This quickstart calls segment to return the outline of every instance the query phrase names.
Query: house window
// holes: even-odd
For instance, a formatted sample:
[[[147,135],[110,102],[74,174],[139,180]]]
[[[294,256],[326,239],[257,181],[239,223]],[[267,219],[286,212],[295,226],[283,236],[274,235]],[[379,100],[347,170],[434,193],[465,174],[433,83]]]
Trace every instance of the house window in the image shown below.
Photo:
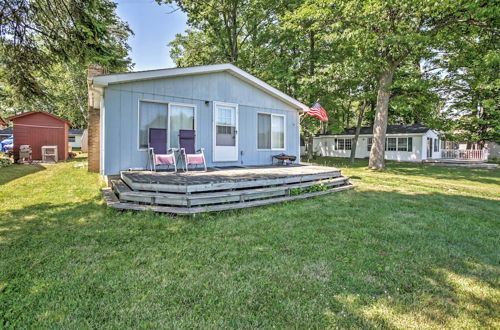
[[[335,138],[335,150],[351,150],[352,148],[352,139],[337,138],[336,140]]]
[[[149,128],[155,128],[166,129],[168,124],[168,105],[165,103],[159,103],[144,101],[140,101],[139,106],[139,148],[148,148],[148,134]]]
[[[148,147],[148,140],[149,128],[153,128],[168,129],[168,136],[170,147],[179,147],[179,139],[178,137],[180,129],[194,129],[195,107],[190,105],[184,105],[173,103],[169,104],[150,101],[140,101],[139,106],[139,148],[143,149]]]
[[[279,115],[259,113],[258,116],[257,149],[269,149],[273,150],[276,149],[285,149],[285,116]]]
[[[397,139],[395,138],[386,138],[386,146],[385,150],[388,151],[396,151],[397,149]]]
[[[75,136],[68,136],[68,142],[72,143],[76,142],[76,140]]]
[[[408,138],[398,138],[398,142],[397,149],[399,151],[407,151],[408,149]]]
[[[434,152],[438,152],[439,150],[439,139],[434,139]]]
[[[169,133],[169,144],[170,148],[179,148],[179,129],[186,129],[190,130],[194,129],[195,107],[188,105],[182,105],[171,103],[169,109],[170,122]]]
[[[373,142],[373,138],[368,138],[367,143],[367,151],[369,151],[370,153],[372,146]]]

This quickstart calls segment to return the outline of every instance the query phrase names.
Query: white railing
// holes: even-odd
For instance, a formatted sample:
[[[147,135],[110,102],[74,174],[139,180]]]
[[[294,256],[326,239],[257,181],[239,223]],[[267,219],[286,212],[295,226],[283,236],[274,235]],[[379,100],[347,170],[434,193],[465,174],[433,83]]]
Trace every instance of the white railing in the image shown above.
[[[470,150],[448,149],[441,149],[441,158],[446,159],[472,160],[481,160],[486,161],[488,158],[488,151],[487,149],[477,150]]]

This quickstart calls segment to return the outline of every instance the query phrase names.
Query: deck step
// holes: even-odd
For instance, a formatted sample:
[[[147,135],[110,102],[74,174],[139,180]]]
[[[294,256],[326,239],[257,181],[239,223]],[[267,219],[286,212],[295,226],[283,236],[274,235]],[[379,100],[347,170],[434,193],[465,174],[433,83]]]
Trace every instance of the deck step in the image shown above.
[[[244,202],[259,199],[289,195],[295,189],[299,189],[306,188],[317,185],[322,185],[329,188],[348,184],[349,177],[341,176],[342,177],[332,178],[278,186],[244,189],[209,192],[187,194],[181,193],[170,193],[146,191],[136,191],[131,189],[126,183],[121,180],[112,180],[112,187],[121,202],[136,202],[159,205],[182,206],[189,207],[234,202]]]
[[[237,209],[260,206],[276,203],[308,198],[345,190],[351,189],[355,187],[355,185],[348,182],[347,184],[324,191],[320,191],[289,196],[279,197],[264,199],[242,202],[214,205],[191,207],[178,207],[172,206],[150,205],[132,203],[122,202],[118,199],[114,192],[111,188],[104,188],[103,190],[104,196],[108,205],[113,208],[123,210],[150,210],[155,212],[176,214],[183,215],[192,215],[207,212],[215,212],[233,209]]]
[[[228,177],[227,181],[221,180],[215,180],[215,182],[206,183],[174,184],[154,182],[143,182],[135,181],[126,171],[121,173],[121,178],[133,191],[151,191],[160,192],[183,193],[195,193],[216,191],[232,189],[253,188],[275,185],[292,184],[334,178],[342,176],[340,170],[332,170],[327,172],[311,174],[293,175],[276,178],[260,178],[248,180],[234,180]]]

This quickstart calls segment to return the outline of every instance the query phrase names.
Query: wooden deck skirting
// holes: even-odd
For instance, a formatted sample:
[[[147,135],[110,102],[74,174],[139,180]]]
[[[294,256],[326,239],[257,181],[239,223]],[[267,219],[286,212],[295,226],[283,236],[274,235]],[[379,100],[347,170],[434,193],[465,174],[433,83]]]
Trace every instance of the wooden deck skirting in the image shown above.
[[[118,179],[111,180],[111,188],[104,189],[104,193],[107,204],[111,207],[124,210],[151,210],[156,212],[180,214],[185,215],[257,206],[311,197],[353,188],[348,177],[342,176],[339,170],[334,168],[318,166],[293,166],[281,167],[264,167],[242,168],[207,172],[173,173],[141,171],[123,171]]]

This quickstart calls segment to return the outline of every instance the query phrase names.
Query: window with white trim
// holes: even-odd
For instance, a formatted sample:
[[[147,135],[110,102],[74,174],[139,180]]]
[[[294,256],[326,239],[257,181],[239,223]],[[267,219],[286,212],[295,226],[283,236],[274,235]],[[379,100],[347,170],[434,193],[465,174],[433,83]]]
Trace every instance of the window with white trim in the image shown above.
[[[148,147],[148,140],[149,128],[157,128],[166,129],[168,124],[168,105],[165,103],[161,103],[145,101],[140,100],[139,105],[139,114],[138,118],[139,122],[139,148],[144,149]]]
[[[397,149],[397,138],[386,138],[385,149],[387,151],[396,151]]]
[[[179,129],[186,129],[190,130],[194,129],[195,108],[194,106],[171,103],[169,109],[170,122],[169,133],[169,148],[179,148]]]
[[[434,152],[439,152],[439,139],[434,139]]]
[[[373,142],[373,138],[368,138],[367,141],[367,151],[370,152],[372,147]]]
[[[342,138],[336,138],[335,141],[335,150],[351,150],[352,148],[352,139]]]
[[[148,147],[148,140],[149,128],[156,128],[167,129],[169,137],[169,147],[179,147],[179,139],[178,137],[180,129],[194,129],[195,107],[194,105],[187,105],[172,103],[169,104],[145,100],[141,100],[139,103],[139,113],[138,117],[139,123],[139,148],[144,149]]]
[[[406,138],[398,138],[397,146],[397,150],[400,151],[408,151],[408,138],[404,137]]]
[[[262,113],[258,113],[257,118],[257,149],[266,150],[266,149],[273,150],[285,149],[285,115],[279,115]]]
[[[68,136],[68,142],[73,143],[76,141],[76,137],[74,136]]]

